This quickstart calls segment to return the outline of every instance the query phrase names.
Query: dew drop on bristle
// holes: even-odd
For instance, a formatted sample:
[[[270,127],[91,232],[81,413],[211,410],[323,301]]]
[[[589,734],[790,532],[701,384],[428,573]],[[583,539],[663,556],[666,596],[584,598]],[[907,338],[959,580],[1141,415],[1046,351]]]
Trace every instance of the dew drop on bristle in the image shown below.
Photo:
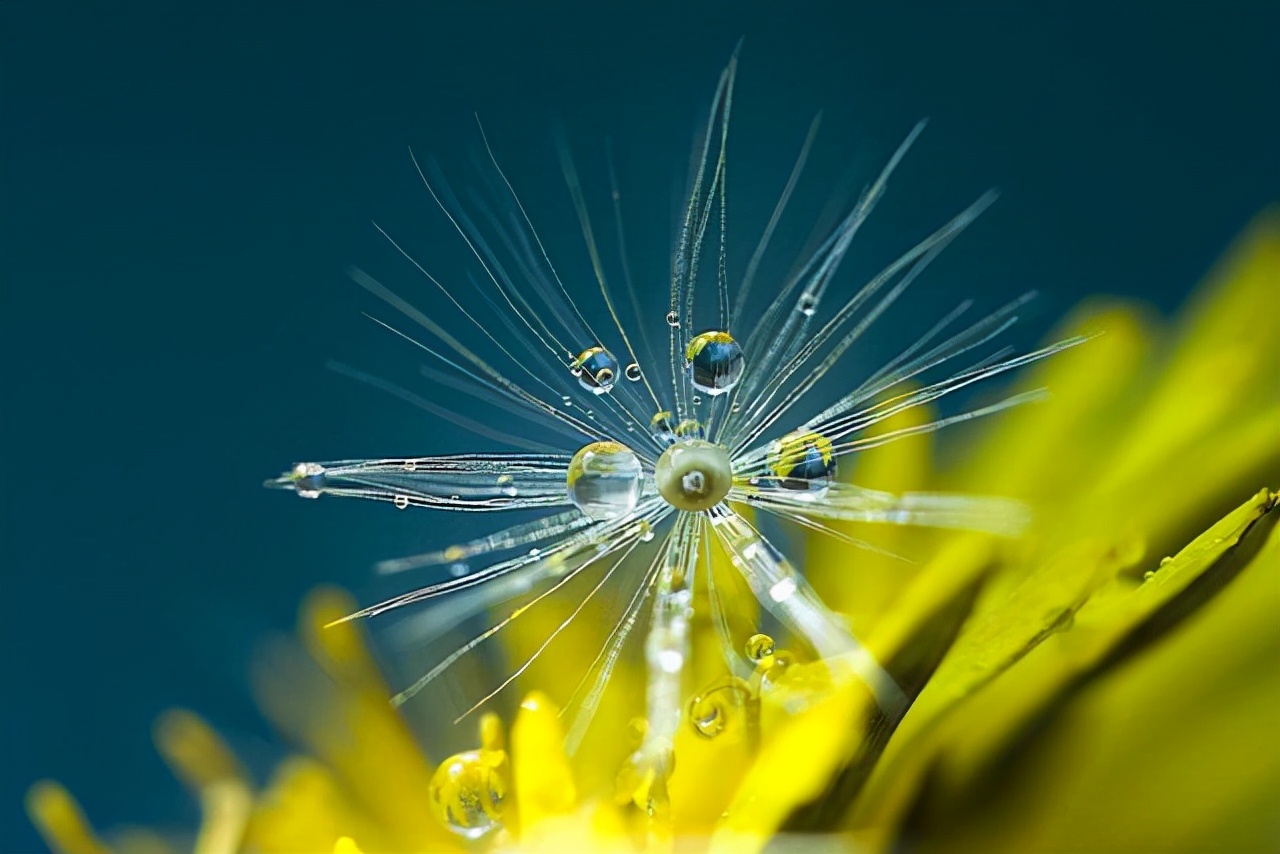
[[[393,505],[398,509],[403,510],[408,508],[410,504],[410,500],[408,496],[402,494],[400,495],[396,495],[393,499]]]
[[[500,827],[507,786],[505,778],[506,755],[504,751],[483,749],[454,754],[439,765],[430,782],[428,791],[431,808],[443,825],[455,833],[467,839],[477,839]]]
[[[815,431],[797,430],[784,436],[770,444],[767,457],[767,466],[772,477],[761,479],[761,486],[824,494],[834,479],[836,471],[836,460],[830,440]]]
[[[725,393],[732,389],[740,379],[745,367],[745,359],[741,346],[725,331],[708,331],[694,336],[686,351],[686,363],[691,372],[692,385],[698,390],[713,396]]]
[[[675,437],[681,439],[706,439],[706,434],[705,425],[693,419],[686,419],[677,424],[674,430]]]
[[[767,634],[757,633],[749,638],[745,646],[745,653],[752,661],[759,662],[765,658],[774,654],[775,648],[775,640]]]
[[[702,398],[696,394],[691,397],[691,403],[694,405],[698,405],[702,403]]]
[[[815,312],[817,304],[817,298],[813,294],[805,293],[800,296],[797,305],[797,309],[807,317],[811,317]]]
[[[578,378],[580,385],[587,390],[598,395],[610,392],[619,374],[620,366],[615,357],[602,347],[596,346],[582,351],[572,364],[571,373]]]
[[[673,327],[677,327],[680,325],[678,312],[674,311],[671,311],[666,314],[666,321],[669,326]]]
[[[650,433],[661,445],[669,445],[675,442],[675,435],[671,412],[664,410],[655,414],[650,421]]]
[[[311,499],[319,498],[326,486],[326,470],[319,463],[298,463],[289,475],[295,492],[301,497]]]
[[[640,380],[642,375],[640,366],[634,362],[627,365],[624,372],[625,377],[632,382],[636,382]]]
[[[629,448],[617,442],[604,441],[591,443],[579,449],[570,462],[566,479],[568,495],[573,504],[590,518],[600,520],[616,518],[632,511],[638,502],[642,485],[642,472],[639,460]]]

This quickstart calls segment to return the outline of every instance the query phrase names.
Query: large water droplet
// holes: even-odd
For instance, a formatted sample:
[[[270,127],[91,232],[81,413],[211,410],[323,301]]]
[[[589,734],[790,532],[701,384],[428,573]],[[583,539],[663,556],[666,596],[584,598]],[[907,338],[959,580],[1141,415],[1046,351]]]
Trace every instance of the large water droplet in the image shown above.
[[[612,388],[619,374],[620,367],[617,360],[604,348],[596,346],[582,351],[572,364],[571,373],[574,369],[581,386],[596,395],[608,393]]]
[[[745,366],[745,358],[740,345],[725,331],[708,331],[695,336],[690,342],[685,354],[694,387],[703,392],[714,396],[725,393],[734,387],[742,376]]]
[[[641,491],[642,475],[640,463],[634,452],[620,443],[604,441],[588,444],[579,450],[571,460],[566,479],[569,498],[583,513],[594,519],[610,519],[625,515],[635,508]]]
[[[456,754],[442,762],[431,779],[429,787],[430,804],[438,819],[450,830],[468,839],[476,839],[499,827],[507,788],[505,777],[506,755],[504,751],[483,749]]]

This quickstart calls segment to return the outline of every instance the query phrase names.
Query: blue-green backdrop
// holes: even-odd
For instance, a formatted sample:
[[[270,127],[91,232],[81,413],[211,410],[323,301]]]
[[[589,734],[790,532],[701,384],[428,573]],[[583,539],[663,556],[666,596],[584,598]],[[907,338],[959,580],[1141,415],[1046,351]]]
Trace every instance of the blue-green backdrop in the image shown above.
[[[155,712],[176,703],[202,710],[255,762],[268,763],[277,748],[249,703],[245,672],[255,642],[290,625],[300,595],[321,580],[368,592],[369,563],[448,538],[439,519],[266,493],[258,483],[298,459],[444,452],[472,446],[465,434],[323,369],[330,356],[394,373],[407,355],[396,343],[370,334],[342,268],[352,262],[383,271],[428,311],[443,310],[441,299],[407,275],[368,226],[375,217],[402,233],[441,232],[404,153],[408,144],[465,168],[478,110],[505,163],[535,198],[557,193],[549,128],[561,120],[588,165],[611,137],[628,203],[637,267],[665,273],[673,186],[683,178],[691,131],[737,38],[745,37],[730,187],[746,221],[768,210],[811,115],[827,110],[816,174],[865,176],[921,115],[933,123],[893,186],[878,232],[882,261],[992,184],[1004,197],[956,247],[933,288],[995,298],[1034,287],[1043,292],[1032,336],[1081,295],[1101,291],[1136,296],[1170,311],[1255,211],[1280,197],[1280,4],[1268,3],[757,2],[257,3],[4,3],[0,5],[0,315],[3,509],[0,848],[18,853],[40,847],[19,809],[23,788],[46,774],[70,784],[96,823],[194,824],[195,811],[152,752],[147,729]],[[825,188],[820,179],[803,200],[816,215]],[[576,246],[577,224],[565,219],[562,240]]]

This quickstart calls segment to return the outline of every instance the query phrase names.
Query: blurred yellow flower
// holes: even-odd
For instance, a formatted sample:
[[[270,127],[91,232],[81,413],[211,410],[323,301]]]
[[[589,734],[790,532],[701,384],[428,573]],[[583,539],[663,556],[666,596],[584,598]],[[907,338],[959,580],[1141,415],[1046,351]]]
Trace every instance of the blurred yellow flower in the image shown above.
[[[588,746],[569,760],[561,727],[546,669],[532,668],[521,680],[527,696],[507,731],[493,714],[481,717],[474,748],[435,764],[422,751],[397,710],[355,624],[322,627],[354,609],[343,593],[318,591],[304,604],[300,631],[308,656],[326,675],[278,661],[257,680],[263,710],[303,749],[259,788],[207,724],[189,712],[169,712],[156,724],[157,749],[202,805],[203,825],[187,840],[134,830],[101,842],[65,789],[46,781],[31,787],[27,811],[53,849],[65,852],[355,852],[475,850],[474,835],[497,848],[532,851],[769,850],[944,851],[1275,851],[1280,847],[1280,548],[1272,488],[1280,481],[1280,211],[1262,215],[1234,246],[1172,326],[1159,326],[1138,307],[1102,300],[1086,303],[1056,336],[1102,332],[1093,342],[1038,365],[1023,382],[1052,390],[1052,400],[995,418],[952,465],[935,465],[930,436],[911,437],[860,455],[858,483],[895,492],[950,490],[1016,497],[1036,508],[1037,524],[1022,540],[850,523],[843,531],[912,560],[908,565],[816,533],[808,539],[808,575],[827,603],[844,614],[914,702],[897,718],[887,716],[860,684],[838,686],[798,715],[786,713],[789,686],[818,676],[754,637],[752,680],[707,680],[677,738],[671,775],[617,774],[626,745]],[[627,730],[626,708],[606,703],[600,711],[614,733]],[[739,693],[747,720],[729,719],[717,692]],[[529,644],[539,628],[530,626],[510,642]]]

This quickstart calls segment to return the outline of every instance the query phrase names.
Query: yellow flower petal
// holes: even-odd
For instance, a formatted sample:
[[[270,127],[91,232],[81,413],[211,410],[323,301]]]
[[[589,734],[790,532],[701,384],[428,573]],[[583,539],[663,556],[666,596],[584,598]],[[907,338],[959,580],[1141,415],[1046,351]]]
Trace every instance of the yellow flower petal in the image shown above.
[[[92,830],[78,804],[66,789],[53,781],[42,781],[33,785],[27,792],[25,805],[29,817],[49,847],[57,854],[110,854],[108,849]]]
[[[1274,850],[1280,833],[1275,804],[1280,803],[1280,608],[1280,528],[1270,518],[1249,531],[1244,543],[1224,555],[1214,572],[1240,574],[1163,637],[1075,688],[1064,706],[1025,731],[1023,738],[984,758],[958,740],[934,776],[929,814],[916,811],[916,851],[1015,854],[1031,851],[1159,852],[1258,852]],[[1236,530],[1217,531],[1203,537],[1123,599],[1163,598],[1162,586],[1183,586],[1199,561],[1210,560],[1235,539]],[[1062,636],[1063,648],[1052,655],[1059,669],[1075,661],[1084,666],[1096,652],[1094,636],[1080,642],[1083,661],[1066,649],[1075,632],[1099,630],[1105,623],[1082,624],[1084,608],[1074,630]],[[1014,690],[989,695],[966,719],[970,726],[1017,694]],[[1104,608],[1114,614],[1123,608],[1119,595]],[[990,768],[977,776],[976,759]]]

